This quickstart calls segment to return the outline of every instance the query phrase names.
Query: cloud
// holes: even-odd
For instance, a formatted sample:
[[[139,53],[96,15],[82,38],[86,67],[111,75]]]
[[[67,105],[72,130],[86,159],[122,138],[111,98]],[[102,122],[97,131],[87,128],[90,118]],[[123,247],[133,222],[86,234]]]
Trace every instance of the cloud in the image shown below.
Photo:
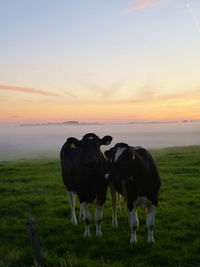
[[[186,7],[188,11],[189,14],[191,15],[192,19],[197,31],[200,33],[200,23],[198,19],[198,18],[194,12],[191,4],[189,0],[187,0]]]
[[[158,2],[160,1],[158,0],[141,0],[139,1],[135,2],[137,3],[133,3],[131,7],[125,10],[124,11],[125,14],[127,14],[131,12],[133,12],[137,10],[146,8],[151,6],[157,3]]]
[[[118,91],[122,88],[123,84],[123,82],[114,82],[116,83],[112,83],[109,87],[105,88],[102,87],[98,85],[93,83],[89,83],[88,86],[89,89],[94,93],[100,95],[101,98],[106,99],[113,97],[117,91]]]
[[[63,89],[58,89],[61,91],[65,94],[71,97],[72,98],[77,99],[78,97],[76,95],[69,92]]]
[[[17,115],[13,115],[10,117],[15,118],[16,118],[16,119],[21,117]]]
[[[161,94],[157,93],[152,90],[144,90],[137,98],[133,98],[125,100],[124,102],[128,103],[141,104],[156,103],[160,103],[163,105],[168,105],[171,101],[171,104],[175,103],[178,105],[190,105],[195,103],[200,102],[200,91],[199,89],[197,90],[188,91],[184,92],[175,94]]]
[[[20,87],[16,86],[4,85],[0,84],[0,90],[6,90],[19,92],[23,92],[37,94],[45,96],[58,96],[57,94],[53,93],[40,90],[32,88]]]
[[[137,89],[137,93],[134,92],[134,97],[129,97],[131,98],[124,100],[128,103],[142,103],[148,101],[148,102],[153,101],[155,100],[153,99],[157,99],[158,95],[158,94],[155,90],[153,85],[149,84],[142,86]]]
[[[3,102],[7,100],[5,97],[0,97],[0,102]]]

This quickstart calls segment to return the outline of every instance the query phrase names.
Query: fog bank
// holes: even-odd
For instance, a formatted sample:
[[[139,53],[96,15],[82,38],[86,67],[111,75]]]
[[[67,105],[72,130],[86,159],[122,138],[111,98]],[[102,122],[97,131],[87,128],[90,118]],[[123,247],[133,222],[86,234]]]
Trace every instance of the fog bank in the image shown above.
[[[18,126],[0,126],[0,161],[9,160],[49,157],[58,157],[62,146],[68,137],[73,136],[80,139],[85,134],[91,132],[96,133],[99,137],[103,137],[105,135],[109,135],[113,136],[113,143],[108,147],[112,146],[118,142],[125,142],[133,146],[143,146],[146,148],[159,148],[177,146],[200,145],[200,122],[191,122],[183,123],[178,123],[130,124],[106,125],[61,125],[27,126],[22,127]],[[108,148],[107,146],[102,146],[103,151]]]

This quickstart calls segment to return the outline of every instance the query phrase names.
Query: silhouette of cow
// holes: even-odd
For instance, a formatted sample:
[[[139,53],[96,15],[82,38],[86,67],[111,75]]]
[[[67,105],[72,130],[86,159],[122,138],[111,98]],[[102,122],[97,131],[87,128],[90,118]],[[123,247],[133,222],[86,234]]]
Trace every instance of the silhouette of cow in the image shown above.
[[[128,145],[124,143],[117,143],[115,146],[105,152],[105,155],[108,159],[110,163],[108,174],[106,174],[106,177],[116,191],[125,197],[129,213],[130,218],[131,234],[130,244],[134,244],[137,243],[136,231],[139,225],[139,220],[137,214],[137,208],[140,207],[147,210],[147,214],[146,221],[148,232],[148,236],[147,243],[154,243],[153,229],[155,216],[158,203],[158,195],[161,183],[159,172],[155,162],[152,157],[150,153],[145,149],[141,147],[133,147]],[[115,203],[113,207],[113,212],[112,216],[113,224],[117,227],[116,207],[116,194],[112,193],[113,203]]]
[[[80,210],[82,214],[85,224],[85,228],[84,237],[90,236],[90,229],[91,215],[88,208],[88,203],[94,203],[96,206],[96,212],[95,216],[96,224],[96,236],[102,236],[101,227],[102,214],[103,210],[103,205],[106,200],[106,195],[108,184],[105,178],[106,167],[107,165],[106,160],[100,149],[100,145],[109,145],[112,140],[112,136],[105,136],[101,139],[95,133],[89,133],[83,136],[82,140],[79,140],[73,137],[68,138],[66,142],[63,146],[60,153],[62,176],[63,181],[66,187],[70,206],[71,208],[71,221],[73,224],[77,224],[77,219],[75,211],[75,193],[77,194],[80,202]]]

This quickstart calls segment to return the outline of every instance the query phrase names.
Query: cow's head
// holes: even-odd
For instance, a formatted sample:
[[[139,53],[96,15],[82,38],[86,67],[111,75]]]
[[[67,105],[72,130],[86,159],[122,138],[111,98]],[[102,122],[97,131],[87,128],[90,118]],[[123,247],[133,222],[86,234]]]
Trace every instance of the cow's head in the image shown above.
[[[79,148],[81,152],[81,160],[82,160],[85,167],[88,167],[97,165],[102,158],[102,155],[100,150],[100,146],[103,145],[109,145],[111,142],[113,138],[110,136],[104,136],[103,138],[99,138],[96,134],[92,133],[87,133],[89,134],[84,135],[81,141],[73,137],[68,138],[67,141],[71,148]]]
[[[115,146],[108,150],[104,152],[104,153],[110,164],[109,165],[109,176],[106,177],[111,180],[116,179],[120,180],[129,178],[132,175],[135,158],[135,155],[132,148],[128,145],[124,143],[117,143]]]

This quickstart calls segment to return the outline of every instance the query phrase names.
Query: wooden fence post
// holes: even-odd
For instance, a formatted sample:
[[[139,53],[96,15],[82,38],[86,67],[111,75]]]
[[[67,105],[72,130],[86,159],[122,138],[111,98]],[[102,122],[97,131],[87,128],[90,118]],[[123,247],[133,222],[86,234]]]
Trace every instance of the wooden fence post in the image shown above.
[[[40,245],[39,241],[37,237],[37,229],[35,220],[33,218],[29,217],[26,222],[27,228],[29,235],[33,252],[34,258],[38,266],[42,266],[43,265],[43,261],[41,253]]]

